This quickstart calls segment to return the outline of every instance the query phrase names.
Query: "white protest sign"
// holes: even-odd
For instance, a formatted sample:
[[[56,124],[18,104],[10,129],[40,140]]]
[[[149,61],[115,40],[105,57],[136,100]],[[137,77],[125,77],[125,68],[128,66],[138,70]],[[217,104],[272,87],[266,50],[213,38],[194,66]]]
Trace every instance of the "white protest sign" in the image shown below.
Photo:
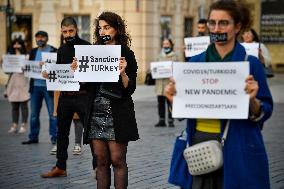
[[[40,64],[39,62],[41,61],[30,61],[26,60],[25,62],[24,75],[27,77],[37,79],[46,79],[42,77],[41,73],[41,69],[42,69]]]
[[[78,67],[74,74],[76,80],[83,82],[118,82],[120,73],[119,68],[119,59],[121,56],[121,45],[75,45],[75,55],[77,59]]]
[[[153,79],[168,78],[172,76],[172,62],[170,61],[165,61],[163,62],[151,62],[150,66],[152,77]]]
[[[25,59],[25,55],[11,55],[7,54],[2,56],[3,60],[2,68],[4,72],[18,73],[22,73],[23,71],[24,63]]]
[[[46,79],[47,89],[49,91],[79,91],[80,87],[79,82],[74,79],[74,73],[71,69],[70,64],[58,64],[50,63],[52,64],[47,64],[46,67],[48,75],[48,79]]]
[[[201,53],[205,51],[206,50],[210,43],[210,37],[208,36],[202,36],[200,37],[192,37],[184,38],[185,48],[185,56],[187,57],[191,57]]]
[[[248,62],[206,63],[179,63],[173,62],[173,76],[176,83],[176,96],[174,96],[173,105],[173,117],[182,118],[198,118],[221,119],[248,119],[249,102],[249,95],[246,94],[244,90],[245,86],[245,80],[249,73],[249,66]]]
[[[42,58],[42,60],[45,64],[42,66],[42,72],[45,71],[46,71],[46,64],[52,63],[56,63],[57,59],[57,53],[46,52],[42,52],[41,54]]]
[[[247,54],[250,55],[254,56],[258,58],[259,47],[259,43],[241,43],[241,45],[243,45],[245,49]]]

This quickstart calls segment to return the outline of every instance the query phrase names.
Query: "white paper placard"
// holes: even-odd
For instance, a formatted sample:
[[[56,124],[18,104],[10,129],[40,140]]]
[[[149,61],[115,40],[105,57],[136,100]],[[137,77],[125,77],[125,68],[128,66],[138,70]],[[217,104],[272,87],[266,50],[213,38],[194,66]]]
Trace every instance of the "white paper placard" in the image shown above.
[[[173,62],[173,76],[176,83],[176,96],[174,96],[173,105],[173,117],[180,118],[197,118],[220,119],[248,119],[249,99],[249,95],[245,93],[244,89],[245,87],[245,80],[249,73],[249,66],[248,62],[206,63],[179,63]]]
[[[259,48],[259,43],[241,43],[241,45],[243,45],[245,49],[247,54],[250,55],[254,56],[258,58]]]
[[[205,51],[210,43],[210,37],[208,36],[203,36],[199,37],[192,37],[184,38],[185,48],[185,56],[187,57],[191,57],[201,53]]]
[[[81,82],[118,82],[120,73],[119,68],[119,59],[121,56],[121,45],[75,45],[75,55],[77,59],[78,63],[78,69],[74,72],[75,79]]]
[[[80,87],[80,86],[79,82],[74,79],[74,73],[71,69],[70,64],[58,64],[50,63],[46,65],[48,76],[50,78],[46,79],[47,89],[49,91],[79,91]]]
[[[26,60],[25,62],[24,75],[27,77],[37,79],[46,79],[42,77],[41,73],[42,67],[41,69],[40,61],[34,61]]]
[[[167,78],[172,77],[172,61],[163,61],[159,62],[151,62],[150,67],[153,80],[154,79]]]
[[[23,71],[24,63],[25,59],[25,55],[13,55],[7,54],[2,56],[3,60],[2,68],[4,72],[11,73],[22,73]]]

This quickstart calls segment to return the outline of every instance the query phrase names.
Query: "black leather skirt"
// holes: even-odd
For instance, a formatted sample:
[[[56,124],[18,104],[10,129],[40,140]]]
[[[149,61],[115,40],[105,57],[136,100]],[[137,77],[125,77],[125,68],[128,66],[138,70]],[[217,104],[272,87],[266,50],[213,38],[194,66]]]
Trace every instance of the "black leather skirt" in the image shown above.
[[[115,140],[115,137],[113,120],[111,108],[110,101],[109,99],[104,97],[99,94],[98,94],[93,103],[93,111],[91,114],[90,130],[88,138],[92,139],[107,140]]]

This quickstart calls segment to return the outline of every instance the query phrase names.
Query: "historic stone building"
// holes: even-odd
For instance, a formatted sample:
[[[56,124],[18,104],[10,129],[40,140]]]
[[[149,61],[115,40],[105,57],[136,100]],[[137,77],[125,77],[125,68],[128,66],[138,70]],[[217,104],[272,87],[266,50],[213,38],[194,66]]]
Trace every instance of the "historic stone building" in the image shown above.
[[[49,34],[49,43],[58,47],[60,42],[60,22],[64,16],[70,15],[75,17],[78,23],[80,36],[92,42],[93,25],[93,21],[100,12],[107,10],[114,11],[123,17],[127,22],[128,30],[132,37],[132,48],[135,53],[139,65],[138,80],[142,84],[150,62],[156,58],[160,50],[161,39],[166,36],[171,37],[175,44],[175,49],[178,53],[182,62],[183,58],[183,38],[187,36],[195,36],[197,33],[196,28],[196,24],[199,18],[207,16],[209,5],[215,0],[9,0],[14,11],[11,18],[12,23],[11,30],[11,38],[21,36],[25,39],[29,48],[35,45],[34,35],[37,30],[46,30]],[[7,48],[7,19],[3,9],[0,13],[0,54],[5,53]],[[284,63],[284,53],[278,53],[284,50],[284,44],[267,45],[271,53],[274,65]],[[260,26],[259,21],[260,5],[259,1],[250,0],[246,0],[254,15],[254,27],[258,32]],[[0,0],[0,5],[3,7],[7,5],[8,0]]]

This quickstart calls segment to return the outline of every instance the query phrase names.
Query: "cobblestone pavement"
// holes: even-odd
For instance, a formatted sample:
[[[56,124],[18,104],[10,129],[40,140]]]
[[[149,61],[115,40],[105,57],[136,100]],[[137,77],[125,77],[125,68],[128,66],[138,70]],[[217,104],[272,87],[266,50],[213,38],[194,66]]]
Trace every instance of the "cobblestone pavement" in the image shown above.
[[[96,188],[96,181],[93,177],[93,173],[91,169],[91,157],[88,145],[83,147],[83,152],[80,156],[75,156],[71,153],[74,143],[74,126],[71,127],[68,166],[68,176],[64,178],[46,179],[40,178],[40,173],[47,171],[55,164],[55,156],[48,154],[52,146],[49,141],[48,130],[48,119],[45,106],[42,110],[41,117],[41,121],[42,125],[39,140],[39,144],[29,145],[21,145],[22,141],[27,139],[27,134],[7,134],[9,128],[11,117],[11,108],[8,102],[0,96],[0,144],[1,148],[0,159],[0,188],[6,189],[13,188],[34,188],[45,189],[50,188],[54,189],[73,188]],[[156,107],[156,100],[153,87],[139,86],[134,96],[137,120],[141,139],[135,142],[129,144],[127,160],[129,169],[129,189],[161,189],[168,188],[175,189],[176,187],[167,183],[168,172],[172,149],[175,137],[185,126],[185,121],[180,122],[176,121],[174,128],[156,128],[153,126],[158,119]],[[271,189],[284,189],[284,150],[283,146],[284,142],[284,130],[283,126],[284,118],[284,84],[283,75],[278,75],[269,81],[275,102],[275,109],[272,117],[265,125],[263,132],[265,144],[269,155],[271,183]],[[3,85],[0,89],[1,95],[3,91]]]

